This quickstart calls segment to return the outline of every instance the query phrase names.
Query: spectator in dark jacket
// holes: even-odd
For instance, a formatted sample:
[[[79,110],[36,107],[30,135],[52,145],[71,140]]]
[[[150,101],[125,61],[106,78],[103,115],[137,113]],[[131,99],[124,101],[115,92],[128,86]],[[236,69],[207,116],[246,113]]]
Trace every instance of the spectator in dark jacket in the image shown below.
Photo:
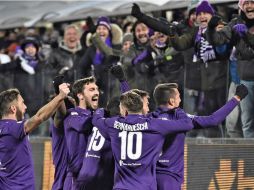
[[[211,113],[223,105],[226,100],[226,95],[227,73],[227,62],[226,57],[219,55],[218,54],[213,46],[209,44],[206,38],[205,33],[208,23],[211,18],[215,13],[214,9],[211,6],[208,1],[202,1],[196,8],[197,21],[199,22],[199,27],[193,27],[189,32],[179,36],[176,31],[176,27],[173,25],[166,25],[159,21],[142,13],[137,5],[133,5],[132,14],[138,18],[142,22],[144,22],[150,27],[157,31],[159,31],[168,35],[171,37],[172,46],[179,51],[183,51],[192,47],[196,48],[193,57],[192,61],[199,65],[200,65],[200,81],[199,90],[204,91],[204,113],[200,113],[206,115]],[[204,134],[205,136],[210,137],[218,137],[220,134],[217,132],[211,133],[209,132]]]
[[[82,71],[84,76],[95,76],[98,85],[100,90],[101,97],[99,101],[100,106],[105,107],[108,100],[109,100],[110,94],[112,92],[115,85],[115,80],[110,76],[109,69],[112,65],[116,64],[119,59],[118,57],[111,56],[107,56],[101,51],[93,44],[87,50],[85,54],[82,58],[80,64],[82,67]],[[97,22],[96,28],[96,32],[100,37],[103,42],[109,47],[116,48],[114,49],[120,48],[122,33],[122,31],[119,26],[110,23],[109,18],[105,17],[100,17]]]
[[[83,77],[81,72],[80,65],[79,63],[82,55],[83,55],[82,48],[80,44],[80,33],[79,28],[75,25],[67,25],[64,31],[64,38],[63,40],[59,42],[59,47],[55,48],[51,53],[49,57],[48,62],[52,67],[53,71],[52,75],[62,74],[66,74],[65,75],[66,82],[72,82],[79,78]]]
[[[44,61],[39,55],[40,44],[36,39],[31,37],[28,37],[22,42],[21,47],[22,53],[16,54],[16,58],[13,62],[6,64],[0,66],[0,71],[11,71],[13,74],[13,86],[19,89],[25,101],[28,106],[27,112],[29,116],[34,115],[38,110],[46,101],[48,97],[49,93],[49,89],[51,89],[50,83],[47,83],[47,66]]]
[[[209,23],[208,36],[212,36],[209,40],[216,45],[219,45],[231,43],[235,46],[236,50],[237,68],[240,79],[240,82],[244,84],[249,90],[249,94],[240,105],[242,111],[241,116],[243,134],[245,138],[249,138],[254,137],[254,82],[254,72],[253,74],[254,66],[253,62],[254,60],[254,36],[253,38],[254,30],[254,2],[247,0],[239,0],[240,15],[236,18],[232,19],[221,31],[215,32],[215,27],[217,26],[220,19],[218,17],[214,16]]]

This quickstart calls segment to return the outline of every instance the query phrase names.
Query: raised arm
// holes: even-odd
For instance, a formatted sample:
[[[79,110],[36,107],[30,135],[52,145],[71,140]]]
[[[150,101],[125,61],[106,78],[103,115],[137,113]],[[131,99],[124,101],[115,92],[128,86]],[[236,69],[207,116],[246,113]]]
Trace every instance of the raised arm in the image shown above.
[[[108,57],[109,56],[113,56],[120,57],[124,55],[123,51],[121,50],[115,49],[106,45],[104,41],[102,40],[101,39],[100,35],[97,33],[95,33],[92,37],[92,42],[95,46],[97,48],[102,52]]]
[[[194,127],[192,123],[192,120],[186,116],[187,117],[182,119],[176,120],[168,120],[156,119],[152,119],[154,123],[158,126],[158,130],[163,134],[165,135],[173,133],[184,132],[191,130]]]
[[[43,121],[45,121],[54,114],[61,103],[68,94],[70,92],[69,88],[69,84],[65,83],[64,83],[59,86],[60,93],[59,91],[59,93],[56,97],[47,104],[42,107],[34,116],[26,121],[24,125],[25,131],[26,133],[30,133],[33,129],[37,128]]]
[[[141,22],[145,24],[149,27],[155,30],[156,31],[163,33],[167,35],[171,36],[172,32],[171,29],[172,31],[171,25],[167,24],[164,23],[166,22],[162,22],[141,12],[140,7],[135,3],[134,2],[132,7],[131,14],[131,15],[135,17]]]
[[[112,66],[110,70],[111,74],[117,78],[119,80],[120,84],[120,89],[121,93],[123,93],[130,90],[130,87],[127,81],[125,73],[122,67],[123,66],[117,65],[113,65],[115,66]]]
[[[194,116],[193,119],[193,123],[196,128],[203,128],[215,126],[219,125],[226,117],[239,103],[243,98],[245,98],[248,93],[248,91],[246,87],[242,84],[238,86],[237,85],[235,96],[223,106],[212,114],[213,115],[205,116]]]

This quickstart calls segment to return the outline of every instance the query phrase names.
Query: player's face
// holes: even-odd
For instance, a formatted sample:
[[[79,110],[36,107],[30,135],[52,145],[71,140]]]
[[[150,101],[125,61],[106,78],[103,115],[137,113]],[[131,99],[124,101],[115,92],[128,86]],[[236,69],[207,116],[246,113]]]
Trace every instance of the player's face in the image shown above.
[[[146,96],[144,97],[143,98],[143,114],[146,114],[144,115],[148,114],[149,110],[149,98],[150,97]]]
[[[33,57],[35,57],[36,53],[36,48],[32,45],[30,45],[25,48],[25,53],[30,56]]]
[[[99,25],[96,30],[96,33],[98,33],[103,41],[105,41],[109,35],[109,31],[108,28],[103,25]]]
[[[20,121],[24,119],[24,115],[27,108],[25,104],[24,103],[24,99],[19,95],[18,94],[18,99],[16,109],[16,117],[17,121]]]
[[[64,38],[64,42],[67,47],[71,49],[73,49],[77,47],[79,40],[79,36],[78,31],[74,28],[69,28],[65,31]]]
[[[84,95],[85,104],[87,108],[97,109],[98,107],[99,93],[98,86],[94,83],[88,83],[90,84],[86,84],[84,87],[83,95]]]
[[[254,1],[252,1],[248,0],[244,2],[243,6],[243,10],[245,14],[248,19],[254,19]]]
[[[144,44],[148,42],[149,38],[148,33],[149,33],[149,29],[148,28],[145,24],[141,23],[137,25],[135,29],[135,35],[138,41],[142,44]]]
[[[210,13],[202,12],[198,14],[197,17],[197,22],[200,26],[201,28],[205,28],[207,27],[209,22],[212,17],[212,15]]]

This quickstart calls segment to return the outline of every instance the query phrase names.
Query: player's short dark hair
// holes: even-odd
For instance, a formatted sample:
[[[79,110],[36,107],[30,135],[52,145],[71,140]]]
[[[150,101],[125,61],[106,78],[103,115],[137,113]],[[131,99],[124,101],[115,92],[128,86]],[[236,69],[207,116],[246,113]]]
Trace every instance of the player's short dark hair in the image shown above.
[[[86,77],[88,78],[83,78],[75,81],[72,87],[72,93],[73,97],[75,100],[77,104],[79,104],[79,100],[77,96],[77,94],[82,93],[84,89],[84,85],[87,85],[91,83],[95,83],[96,81],[94,77]]]
[[[114,97],[109,100],[107,104],[106,109],[109,113],[110,116],[115,116],[120,115],[120,107],[119,109],[120,101],[120,97],[118,96],[116,97]]]
[[[157,106],[162,105],[163,105],[167,104],[170,98],[174,98],[176,94],[176,93],[174,89],[179,87],[178,86],[176,83],[164,83],[162,84],[158,84],[155,88],[153,93],[153,97],[157,105]]]
[[[18,95],[20,95],[20,93],[18,89],[14,88],[10,89],[4,91],[0,93],[0,118],[2,119],[3,116],[9,113],[9,109],[10,103],[11,103],[15,100],[18,100]]]
[[[147,91],[136,89],[131,89],[131,91],[136,93],[142,97],[140,98],[149,97],[149,93]]]
[[[127,110],[128,111],[134,113],[142,112],[143,106],[143,102],[141,96],[136,93],[132,91],[130,91],[123,93],[120,97],[120,102]]]

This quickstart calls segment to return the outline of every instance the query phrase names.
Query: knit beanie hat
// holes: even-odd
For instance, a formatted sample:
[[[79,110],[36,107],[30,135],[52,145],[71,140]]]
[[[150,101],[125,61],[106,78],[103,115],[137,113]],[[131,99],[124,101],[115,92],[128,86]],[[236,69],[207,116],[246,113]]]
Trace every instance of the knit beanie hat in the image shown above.
[[[209,2],[205,0],[203,1],[197,6],[196,11],[196,15],[198,15],[202,12],[209,13],[212,15],[216,14],[215,13],[214,9],[213,8]]]
[[[107,17],[101,16],[103,17],[99,17],[97,21],[97,26],[96,24],[97,28],[99,25],[103,25],[104,26],[110,31],[111,31],[111,24],[109,18]]]
[[[238,5],[241,10],[243,10],[243,4],[247,1],[249,0],[239,0],[239,1]],[[254,0],[252,0],[252,1],[253,1]]]
[[[39,41],[35,38],[33,37],[27,37],[26,40],[25,38],[21,44],[21,48],[24,52],[25,50],[25,48],[31,45],[32,45],[36,48],[37,52],[38,52],[40,45]]]
[[[129,41],[133,42],[133,37],[132,33],[126,33],[126,35],[125,33],[123,37],[122,44],[123,44],[127,41]]]

